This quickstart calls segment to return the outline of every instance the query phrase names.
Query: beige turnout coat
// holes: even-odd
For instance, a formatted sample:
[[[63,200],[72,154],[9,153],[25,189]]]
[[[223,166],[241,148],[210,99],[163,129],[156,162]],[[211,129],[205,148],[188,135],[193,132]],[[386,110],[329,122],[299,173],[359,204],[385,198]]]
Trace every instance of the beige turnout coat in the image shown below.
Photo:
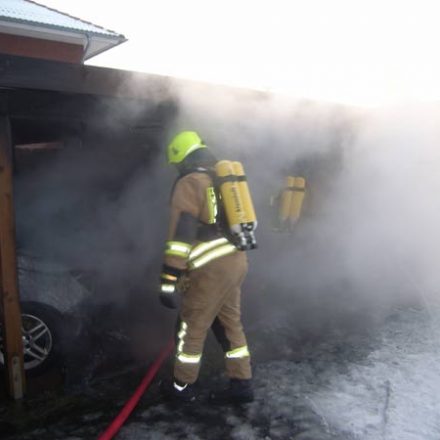
[[[226,371],[230,378],[245,379],[251,378],[250,356],[241,321],[241,285],[247,273],[247,258],[245,252],[237,251],[226,238],[219,235],[203,240],[197,238],[197,231],[192,229],[209,224],[212,220],[212,208],[209,201],[213,183],[211,178],[207,173],[193,172],[179,179],[176,184],[171,198],[170,217],[165,259],[165,264],[174,268],[185,270],[189,279],[189,288],[183,292],[176,339],[176,355],[174,371],[175,378],[182,383],[193,383],[197,380],[207,331],[212,328],[225,353]]]

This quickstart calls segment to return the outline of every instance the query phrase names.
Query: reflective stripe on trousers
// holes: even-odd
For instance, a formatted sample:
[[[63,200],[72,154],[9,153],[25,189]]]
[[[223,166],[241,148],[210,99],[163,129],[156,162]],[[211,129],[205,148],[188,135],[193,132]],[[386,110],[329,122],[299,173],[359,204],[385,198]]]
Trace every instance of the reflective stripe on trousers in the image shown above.
[[[183,352],[184,343],[184,339],[186,335],[187,327],[186,323],[182,321],[181,324],[180,329],[177,335],[178,341],[176,356],[176,359],[183,363],[192,364],[198,364],[201,359],[201,354],[188,354]]]
[[[225,357],[229,359],[239,359],[250,356],[247,345],[234,349],[229,351],[225,353]]]

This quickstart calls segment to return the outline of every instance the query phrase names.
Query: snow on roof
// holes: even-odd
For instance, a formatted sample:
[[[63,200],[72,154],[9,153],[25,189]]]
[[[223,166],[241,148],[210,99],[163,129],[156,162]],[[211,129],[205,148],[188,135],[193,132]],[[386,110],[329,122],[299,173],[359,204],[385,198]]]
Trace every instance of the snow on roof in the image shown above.
[[[29,0],[1,0],[0,5],[0,20],[3,20],[23,24],[42,26],[54,29],[66,30],[83,34],[92,34],[115,38],[119,40],[123,35],[69,15],[67,14]]]

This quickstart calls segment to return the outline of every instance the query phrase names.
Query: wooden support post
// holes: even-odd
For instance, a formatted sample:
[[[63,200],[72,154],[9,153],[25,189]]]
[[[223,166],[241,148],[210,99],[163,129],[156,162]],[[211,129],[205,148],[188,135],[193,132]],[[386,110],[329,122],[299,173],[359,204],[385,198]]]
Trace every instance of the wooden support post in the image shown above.
[[[14,399],[22,399],[25,389],[25,379],[23,363],[23,348],[21,311],[19,299],[17,269],[17,262],[15,240],[15,221],[13,199],[13,176],[12,149],[9,118],[0,110],[0,295],[3,347],[5,355],[6,375],[9,393]]]

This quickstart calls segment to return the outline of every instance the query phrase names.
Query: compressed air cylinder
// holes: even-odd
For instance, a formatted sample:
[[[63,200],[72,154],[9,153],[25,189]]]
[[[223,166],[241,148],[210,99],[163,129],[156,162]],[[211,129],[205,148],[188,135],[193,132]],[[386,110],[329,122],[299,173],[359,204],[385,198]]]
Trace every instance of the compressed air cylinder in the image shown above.
[[[242,164],[239,162],[233,162],[233,168],[234,172],[237,177],[240,194],[243,205],[244,215],[244,223],[246,223],[249,230],[255,230],[257,225],[257,220],[255,211],[253,203],[246,178]]]
[[[241,224],[245,223],[246,217],[243,202],[241,198],[239,184],[237,180],[237,176],[235,175],[233,165],[231,161],[221,160],[215,165],[217,176],[219,177],[220,185],[220,192],[229,226],[232,233],[239,234],[242,232]]]
[[[295,177],[294,185],[292,193],[292,197],[289,217],[289,221],[292,226],[299,220],[305,195],[305,179],[302,177]]]
[[[287,221],[290,215],[294,184],[295,184],[295,178],[291,176],[287,176],[285,180],[285,186],[281,194],[279,204],[279,209],[278,216],[279,224],[282,225]]]

